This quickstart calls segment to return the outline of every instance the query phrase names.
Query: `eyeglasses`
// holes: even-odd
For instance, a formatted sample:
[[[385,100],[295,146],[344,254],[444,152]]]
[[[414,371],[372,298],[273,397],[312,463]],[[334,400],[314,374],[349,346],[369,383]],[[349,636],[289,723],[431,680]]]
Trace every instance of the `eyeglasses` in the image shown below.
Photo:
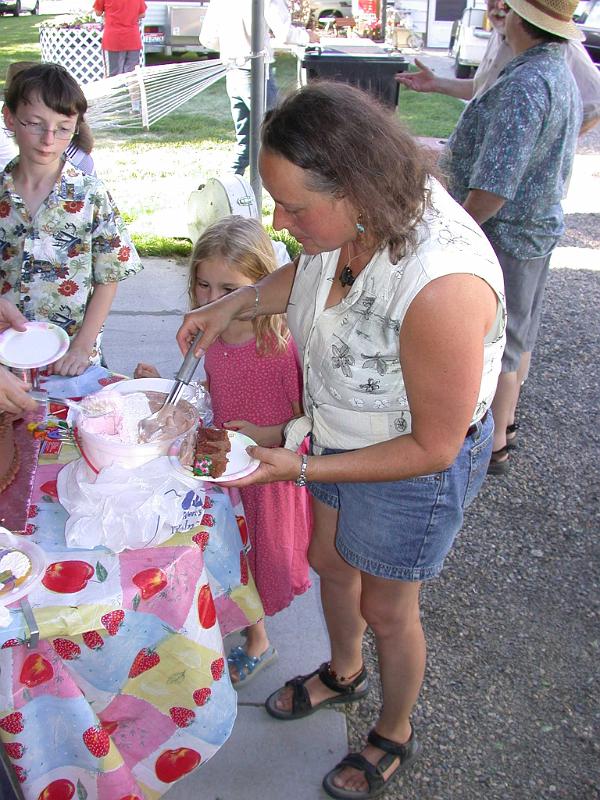
[[[28,134],[35,136],[41,136],[47,133],[53,134],[56,139],[63,140],[68,140],[78,133],[78,128],[72,129],[73,128],[60,127],[56,129],[49,129],[44,127],[41,123],[31,122],[25,122],[15,117],[20,124],[25,128]]]

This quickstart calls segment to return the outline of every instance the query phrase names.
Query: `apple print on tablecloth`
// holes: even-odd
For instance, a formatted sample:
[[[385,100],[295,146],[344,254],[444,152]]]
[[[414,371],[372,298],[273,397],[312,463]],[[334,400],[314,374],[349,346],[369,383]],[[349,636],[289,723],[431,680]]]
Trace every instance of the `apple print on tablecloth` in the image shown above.
[[[76,789],[74,784],[69,779],[61,778],[53,781],[45,787],[39,795],[37,800],[70,800],[74,797]]]
[[[133,576],[132,581],[140,590],[141,600],[148,600],[165,588],[168,582],[166,573],[161,568],[153,567],[142,571]]]
[[[193,770],[200,764],[201,758],[200,754],[196,751],[190,748],[182,747],[183,748],[170,749],[163,752],[157,759],[155,763],[155,771],[159,780],[166,783],[172,783]]]
[[[201,626],[206,629],[212,628],[216,622],[216,609],[209,584],[205,584],[199,589],[197,604],[198,612],[198,616]]]
[[[35,687],[52,679],[54,675],[54,670],[51,664],[43,656],[38,653],[33,653],[24,660],[21,670],[19,679],[21,683],[30,688]]]

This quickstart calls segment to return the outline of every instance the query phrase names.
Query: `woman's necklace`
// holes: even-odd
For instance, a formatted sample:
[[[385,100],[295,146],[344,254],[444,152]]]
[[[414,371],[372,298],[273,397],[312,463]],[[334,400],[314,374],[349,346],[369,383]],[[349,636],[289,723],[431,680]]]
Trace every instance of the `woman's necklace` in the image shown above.
[[[350,265],[355,260],[366,253],[368,249],[363,250],[354,256],[350,258],[350,243],[347,244],[348,260],[340,274],[339,279],[342,287],[351,286],[355,283],[356,277],[353,272]]]

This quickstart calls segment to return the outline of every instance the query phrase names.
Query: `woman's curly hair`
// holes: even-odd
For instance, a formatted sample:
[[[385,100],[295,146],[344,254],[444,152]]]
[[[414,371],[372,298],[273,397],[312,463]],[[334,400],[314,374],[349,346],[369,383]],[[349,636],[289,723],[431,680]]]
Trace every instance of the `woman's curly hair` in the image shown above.
[[[391,262],[395,263],[417,245],[416,227],[429,203],[428,178],[434,172],[431,154],[417,143],[404,127],[396,115],[360,89],[338,82],[314,81],[289,96],[276,108],[267,113],[261,131],[261,146],[307,171],[306,185],[310,190],[347,198],[358,211],[367,236],[382,248],[388,246]]]

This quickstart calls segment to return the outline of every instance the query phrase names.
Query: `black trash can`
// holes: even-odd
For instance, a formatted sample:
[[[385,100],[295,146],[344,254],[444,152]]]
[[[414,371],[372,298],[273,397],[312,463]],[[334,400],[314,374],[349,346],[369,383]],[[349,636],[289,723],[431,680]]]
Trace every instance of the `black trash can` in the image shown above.
[[[308,81],[318,79],[330,80],[346,82],[363,89],[386,105],[394,108],[398,105],[399,85],[395,80],[395,75],[408,69],[409,63],[405,58],[397,54],[377,53],[348,53],[317,49],[313,52],[306,50],[301,65],[306,71]]]

